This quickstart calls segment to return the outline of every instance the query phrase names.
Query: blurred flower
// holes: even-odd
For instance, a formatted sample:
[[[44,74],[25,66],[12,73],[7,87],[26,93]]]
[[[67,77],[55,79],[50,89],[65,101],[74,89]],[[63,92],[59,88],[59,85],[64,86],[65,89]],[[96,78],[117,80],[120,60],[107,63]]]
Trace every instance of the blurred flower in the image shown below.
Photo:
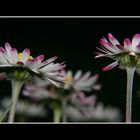
[[[73,74],[71,70],[70,70],[66,72],[65,70],[61,70],[61,75],[64,76],[65,81],[64,88],[67,89],[71,89],[75,91],[91,91],[92,89],[96,90],[100,90],[101,89],[101,85],[99,84],[97,84],[97,80],[99,76],[98,74],[97,74],[93,76],[91,76],[91,72],[89,71],[82,75],[82,71],[81,70],[77,71],[75,75],[73,77]]]
[[[36,100],[46,99],[47,98],[60,99],[64,97],[68,96],[72,94],[76,94],[77,92],[75,91],[91,91],[92,89],[97,90],[98,90],[102,87],[101,86],[100,84],[97,84],[98,75],[90,76],[91,73],[89,72],[87,72],[82,76],[81,77],[82,73],[81,71],[78,71],[75,75],[73,79],[72,75],[72,71],[68,71],[67,74],[65,70],[62,70],[60,74],[60,75],[64,77],[65,84],[64,85],[64,89],[55,87],[49,83],[47,82],[49,81],[42,80],[36,77],[33,78],[32,82],[26,84],[23,91],[23,95],[24,95]],[[80,96],[84,98],[82,92],[81,93],[79,92],[78,96]],[[72,89],[74,90],[71,90]]]
[[[80,91],[90,91],[93,89],[99,90],[101,87],[100,85],[96,83],[97,81],[98,75],[92,76],[90,78],[90,72],[85,73],[82,77],[81,75],[82,73],[81,71],[77,72],[77,76],[74,76],[74,80],[71,74],[73,72],[69,71],[68,70],[67,74],[65,70],[61,71],[60,75],[63,76],[65,81],[64,88],[59,88],[55,87],[49,83],[40,79],[36,78],[34,78],[32,82],[26,84],[23,91],[23,95],[27,96],[34,100],[51,99],[55,99],[53,100],[49,100],[50,102],[48,104],[52,109],[54,113],[54,122],[59,122],[61,119],[63,122],[67,122],[67,117],[66,113],[67,105],[70,100],[74,102],[75,103],[77,102],[83,104],[91,105],[95,104],[95,96],[90,96],[86,97],[84,93]]]
[[[79,122],[80,121],[84,122],[88,121],[93,122],[91,121],[96,122],[100,122],[107,121],[112,122],[121,121],[121,115],[119,110],[115,108],[111,107],[104,107],[102,103],[99,103],[95,106],[96,105],[92,106],[94,105],[88,106],[73,106],[69,105],[66,110],[67,111],[67,115],[70,120],[73,121]]]
[[[30,84],[26,84],[26,85],[23,91],[22,90],[23,95],[29,97],[34,100],[43,100],[49,98],[55,99],[58,98],[59,95],[55,93],[55,90],[54,93],[51,89],[50,90],[48,86],[48,89],[44,87],[42,87],[38,85]]]
[[[72,95],[72,97],[70,101],[70,104],[68,105],[66,110],[67,116],[71,121],[92,121],[98,122],[103,121],[120,121],[121,119],[121,115],[119,110],[115,108],[111,107],[104,107],[102,103],[96,103],[96,95],[86,96],[84,92],[79,92],[77,93]]]
[[[108,65],[103,68],[103,71],[107,71],[110,70],[116,66],[119,65],[121,66],[121,68],[131,67],[135,67],[139,68],[140,66],[140,56],[139,58],[140,50],[140,34],[135,34],[131,42],[128,38],[125,38],[124,41],[124,45],[121,45],[114,36],[110,33],[108,35],[109,42],[104,36],[100,41],[101,45],[102,45],[101,48],[96,48],[100,51],[95,53],[98,55],[94,58],[104,57],[108,57],[116,61]]]
[[[20,115],[24,115],[30,117],[44,117],[46,115],[46,111],[44,107],[41,105],[37,104],[22,100],[18,100],[16,108],[16,114]],[[4,108],[6,108],[10,103],[10,98],[4,98],[1,103]]]
[[[54,62],[57,58],[58,57],[53,57],[45,61],[43,61],[44,59],[44,55],[40,55],[36,57],[32,58],[34,57],[30,56],[30,50],[26,48],[22,53],[18,53],[16,49],[17,48],[12,48],[9,43],[5,43],[5,48],[1,47],[0,48],[0,70],[1,72],[5,72],[10,79],[13,78],[17,80],[26,80],[31,79],[32,76],[35,75],[40,77],[51,82],[53,84],[57,86],[58,86],[62,85],[63,81],[63,79],[59,74],[59,70],[63,69],[66,66],[62,63],[58,63],[54,64]]]

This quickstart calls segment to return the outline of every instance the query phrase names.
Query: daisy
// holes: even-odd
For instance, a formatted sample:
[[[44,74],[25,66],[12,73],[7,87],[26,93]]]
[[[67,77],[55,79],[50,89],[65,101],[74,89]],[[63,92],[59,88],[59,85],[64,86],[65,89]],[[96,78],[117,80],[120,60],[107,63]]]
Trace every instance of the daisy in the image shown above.
[[[63,69],[65,66],[65,64],[63,63],[54,63],[54,62],[57,58],[56,56],[44,61],[44,55],[40,55],[36,57],[32,58],[34,57],[30,56],[30,50],[26,48],[27,49],[24,49],[22,53],[18,53],[16,49],[17,48],[12,48],[9,43],[5,43],[5,48],[1,47],[0,48],[0,71],[7,72],[7,76],[11,77],[9,78],[14,78],[17,80],[26,80],[30,79],[33,75],[39,76],[39,77],[44,79],[47,80],[53,84],[57,86],[61,86],[63,82],[63,76],[62,78],[59,74],[59,70]]]
[[[140,52],[140,34],[135,34],[131,42],[130,39],[126,38],[125,37],[124,42],[122,46],[115,37],[110,33],[108,33],[108,37],[109,41],[104,37],[100,40],[101,46],[102,44],[101,48],[97,47],[98,52],[95,53],[97,54],[95,58],[103,57],[107,57],[112,59],[116,61],[106,66],[101,70],[106,71],[110,70],[118,65],[121,65],[123,67],[135,67],[139,68],[140,66],[140,56],[139,58]]]
[[[55,122],[61,119],[60,118],[62,115],[62,121],[65,122],[66,122],[67,119],[65,111],[66,109],[67,104],[69,101],[70,100],[74,100],[74,101],[78,102],[80,99],[83,103],[92,104],[95,102],[95,98],[94,96],[86,97],[85,96],[82,91],[91,91],[92,89],[97,90],[98,90],[102,87],[101,86],[100,84],[97,84],[98,75],[91,76],[91,72],[86,72],[86,73],[82,75],[82,72],[79,70],[73,77],[72,75],[72,71],[69,70],[67,73],[65,70],[61,70],[60,75],[64,77],[64,83],[65,81],[64,88],[59,88],[55,87],[46,81],[42,80],[38,78],[37,77],[33,79],[32,83],[28,83],[26,84],[22,93],[24,94],[22,95],[29,97],[34,100],[37,100],[54,99],[49,101],[53,102],[56,101],[60,103],[59,108],[55,105],[53,108],[54,114],[56,114],[56,118],[55,119],[54,117]],[[59,118],[58,116],[57,114],[59,114]],[[76,101],[75,99],[76,99],[78,100]],[[55,117],[55,115],[53,116]]]
[[[80,71],[79,69],[74,76],[73,73],[71,70],[69,70],[67,72],[64,70],[62,70],[61,73],[62,76],[63,74],[65,83],[64,86],[64,88],[67,89],[71,89],[75,91],[88,91],[95,90],[99,90],[101,89],[101,85],[99,84],[97,84],[97,80],[99,76],[98,74],[97,74],[93,76],[91,76],[91,72],[89,71],[83,74],[82,73],[81,69]]]
[[[140,34],[135,34],[132,39],[132,41],[129,40],[131,39],[125,38],[122,46],[115,37],[110,33],[108,33],[108,37],[109,41],[104,37],[100,40],[101,46],[102,44],[101,48],[97,47],[98,52],[95,53],[97,54],[95,58],[103,57],[107,57],[113,59],[115,62],[112,63],[102,68],[104,69],[101,70],[106,71],[110,70],[118,65],[119,65],[120,68],[126,69],[127,73],[127,83],[126,106],[126,122],[131,122],[131,117],[132,113],[131,109],[132,101],[132,95],[133,79],[135,71],[139,72],[140,70]]]
[[[36,77],[33,78],[32,82],[26,84],[23,91],[23,95],[31,97],[33,99],[38,100],[48,98],[57,98],[59,99],[71,95],[69,94],[74,94],[77,92],[79,96],[82,96],[82,92],[80,91],[91,91],[92,89],[96,90],[100,90],[101,89],[101,85],[99,84],[97,84],[98,74],[91,76],[91,72],[86,72],[86,73],[82,75],[82,71],[79,70],[73,77],[72,72],[71,70],[70,70],[66,72],[63,68],[60,73],[61,76],[64,77],[64,88],[55,87],[49,83],[49,82]],[[65,94],[61,94],[64,92],[65,92]]]
[[[9,122],[13,122],[15,113],[16,103],[18,99],[19,94],[24,83],[27,81],[31,80],[33,76],[36,76],[41,78],[42,79],[46,80],[59,87],[63,85],[63,77],[59,75],[59,71],[65,67],[65,64],[63,63],[54,63],[54,62],[57,58],[56,56],[44,61],[44,55],[40,55],[36,57],[33,58],[30,54],[30,50],[26,48],[27,49],[24,49],[22,53],[18,53],[17,49],[16,48],[12,48],[9,43],[5,43],[5,48],[1,47],[0,48],[0,72],[4,72],[9,79],[11,80],[12,86],[12,100],[13,104],[9,115]]]

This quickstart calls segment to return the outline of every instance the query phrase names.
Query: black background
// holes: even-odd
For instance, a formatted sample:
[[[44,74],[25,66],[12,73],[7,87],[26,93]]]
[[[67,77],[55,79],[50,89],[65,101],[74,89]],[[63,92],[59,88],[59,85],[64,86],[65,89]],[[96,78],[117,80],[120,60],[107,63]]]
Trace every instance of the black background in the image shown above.
[[[94,59],[95,55],[94,53],[96,48],[100,46],[99,40],[104,36],[107,37],[108,32],[111,32],[122,44],[125,37],[132,38],[135,33],[140,33],[140,18],[99,18],[101,17],[95,18],[49,18],[0,18],[0,45],[3,47],[5,42],[10,42],[11,46],[17,48],[20,52],[25,48],[29,48],[31,51],[31,55],[34,56],[41,54],[45,55],[47,59],[55,55],[59,57],[58,61],[60,62],[65,61],[67,65],[66,70],[71,69],[75,72],[80,69],[81,69],[85,72],[89,70],[92,71],[92,74],[98,73],[100,74],[99,81],[102,85],[102,90],[94,93],[98,96],[98,101],[104,102],[105,106],[109,105],[120,108],[124,117],[125,110],[125,103],[126,81],[126,72],[120,70],[116,68],[108,72],[102,72],[101,69],[104,66],[112,62],[111,60],[106,58]],[[134,85],[133,100],[133,121],[140,121],[140,115],[139,111],[140,105],[140,99],[138,96],[137,92],[140,91],[139,84],[140,86],[140,77],[135,73]],[[5,81],[0,81],[0,96],[10,95],[10,84]]]

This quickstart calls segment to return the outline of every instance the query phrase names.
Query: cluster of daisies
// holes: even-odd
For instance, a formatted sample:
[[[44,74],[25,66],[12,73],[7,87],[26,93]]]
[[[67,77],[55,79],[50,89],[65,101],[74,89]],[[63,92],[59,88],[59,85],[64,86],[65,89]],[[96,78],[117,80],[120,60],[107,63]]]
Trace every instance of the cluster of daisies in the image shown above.
[[[46,60],[44,55],[40,55],[36,57],[32,57],[28,48],[24,49],[22,53],[18,52],[16,48],[12,48],[9,43],[5,43],[5,47],[0,47],[0,80],[6,79],[11,81],[13,87],[12,99],[8,98],[2,101],[1,106],[5,108],[12,102],[15,107],[12,108],[10,114],[11,115],[10,120],[14,120],[14,111],[17,114],[24,114],[23,117],[27,119],[25,116],[44,116],[49,113],[43,105],[47,105],[47,107],[51,109],[54,114],[54,120],[61,121],[120,121],[121,119],[120,111],[118,109],[110,107],[104,107],[102,103],[97,103],[95,94],[90,95],[86,94],[95,90],[101,90],[101,85],[97,82],[99,77],[98,73],[92,76],[91,70],[84,73],[80,70],[79,70],[74,74],[72,70],[65,70],[66,65],[64,62],[60,63],[55,63],[57,57],[55,56],[51,58]],[[123,45],[119,43],[117,39],[110,33],[108,35],[108,40],[104,37],[100,40],[101,48],[97,47],[96,57],[94,58],[106,57],[110,58],[114,60],[114,62],[106,66],[101,70],[106,71],[110,70],[118,65],[121,69],[128,69],[128,68],[136,70],[138,73],[140,70],[140,34],[135,34],[131,42],[128,38],[124,39]],[[24,83],[24,89],[19,91],[19,93],[22,92],[22,95],[29,101],[25,101],[20,99],[18,101],[18,96],[15,89],[18,89],[14,83]],[[56,108],[57,110],[57,115],[56,112]]]

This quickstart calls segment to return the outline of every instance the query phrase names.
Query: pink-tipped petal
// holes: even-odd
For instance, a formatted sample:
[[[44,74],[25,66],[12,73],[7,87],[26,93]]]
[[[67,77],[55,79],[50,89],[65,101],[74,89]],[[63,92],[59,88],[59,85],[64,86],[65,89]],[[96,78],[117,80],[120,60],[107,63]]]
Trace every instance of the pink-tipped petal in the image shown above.
[[[41,62],[44,60],[44,55],[39,55],[38,57],[37,55],[37,59],[40,63]]]
[[[108,71],[112,69],[119,64],[118,63],[116,60],[115,62],[108,65],[102,68],[102,71]]]
[[[26,65],[32,68],[34,68],[36,66],[37,62],[37,58],[32,58],[34,59],[29,59],[26,63]]]
[[[49,64],[54,61],[59,57],[55,56],[51,58],[45,61],[44,61],[37,66],[39,67],[43,67]]]
[[[103,46],[109,48],[107,47],[111,47],[111,44],[104,38],[103,37],[100,41],[100,42]]]
[[[127,38],[125,38],[124,41],[124,45],[128,47],[132,46],[131,45],[131,41]]]
[[[7,51],[11,50],[12,47],[11,46],[7,41],[5,44],[5,48]]]
[[[61,76],[66,76],[66,70],[64,69],[62,69],[59,74]]]
[[[120,44],[116,38],[110,33],[108,33],[108,37],[110,41],[113,45],[120,45]]]
[[[24,49],[23,53],[28,54],[26,55],[30,55],[30,51],[27,47],[26,49]]]
[[[0,47],[0,53],[5,53],[5,49],[2,47]]]
[[[29,58],[30,54],[30,50],[27,48],[25,49],[24,50],[22,53],[21,60],[23,63],[27,63],[26,62]]]
[[[10,63],[13,64],[14,62],[12,60],[11,50],[12,48],[9,43],[5,43],[6,55],[7,58]]]
[[[140,40],[140,34],[135,34],[132,40],[132,47],[135,48],[138,44],[139,46]]]

